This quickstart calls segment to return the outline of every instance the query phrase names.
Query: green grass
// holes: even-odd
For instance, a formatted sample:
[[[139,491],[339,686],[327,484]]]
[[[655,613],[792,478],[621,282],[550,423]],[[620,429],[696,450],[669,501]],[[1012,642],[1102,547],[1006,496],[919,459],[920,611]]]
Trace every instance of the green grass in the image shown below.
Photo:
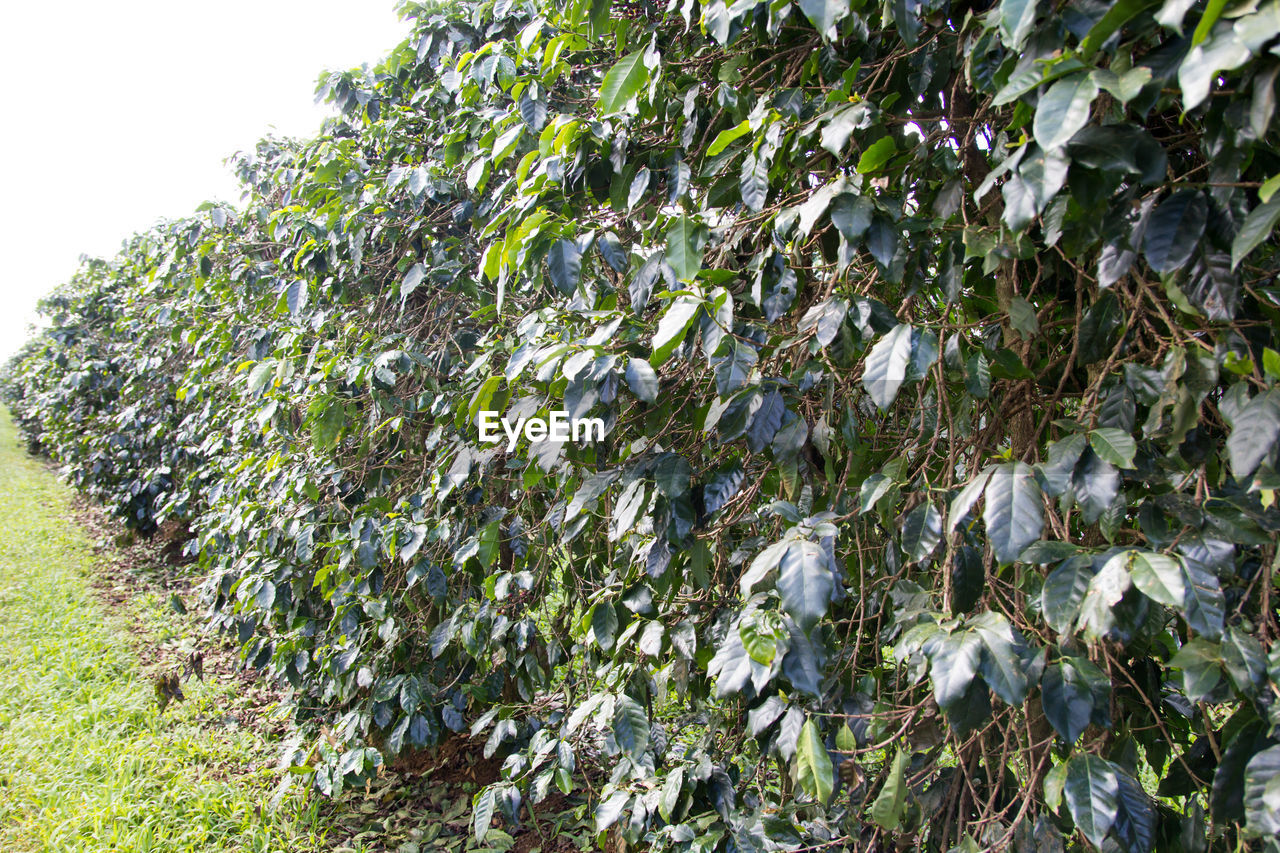
[[[86,535],[71,519],[69,490],[22,450],[7,414],[0,413],[0,851],[299,851],[324,849],[324,820],[316,804],[291,795],[273,812],[268,804],[278,780],[272,768],[277,748],[252,729],[228,724],[222,713],[237,686],[189,681],[184,687],[188,699],[158,715],[152,683],[140,670],[128,622],[142,622],[145,642],[174,643],[177,636],[161,595],[142,596],[127,615],[110,611],[93,595],[88,582],[96,561]]]

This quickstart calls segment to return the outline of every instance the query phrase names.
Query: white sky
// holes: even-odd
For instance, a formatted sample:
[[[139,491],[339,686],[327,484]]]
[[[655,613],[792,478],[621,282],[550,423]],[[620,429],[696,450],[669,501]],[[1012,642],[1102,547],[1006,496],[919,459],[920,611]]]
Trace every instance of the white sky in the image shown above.
[[[313,103],[319,72],[375,63],[408,35],[409,25],[397,19],[389,0],[9,0],[0,25],[0,78],[5,81],[0,148],[0,358],[6,358],[24,341],[38,299],[73,274],[81,254],[113,257],[124,238],[161,218],[184,217],[205,199],[239,202],[238,187],[222,160],[238,150],[249,149],[265,133],[306,137],[317,131],[329,108]]]

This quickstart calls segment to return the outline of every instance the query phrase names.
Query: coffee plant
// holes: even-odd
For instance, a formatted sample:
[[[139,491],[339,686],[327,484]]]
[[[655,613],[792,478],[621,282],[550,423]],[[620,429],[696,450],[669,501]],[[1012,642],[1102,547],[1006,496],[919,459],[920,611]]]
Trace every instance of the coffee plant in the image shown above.
[[[246,196],[136,237],[114,261],[92,261],[43,304],[47,325],[8,366],[4,393],[28,440],[137,531],[187,530],[213,627],[237,635],[247,662],[292,685],[300,733],[287,758],[325,796],[359,785],[397,755],[460,733],[503,762],[500,780],[475,794],[474,832],[481,841],[496,818],[517,823],[554,791],[586,797],[601,840],[673,850],[1276,850],[1280,819],[1277,441],[1280,436],[1280,286],[1273,228],[1280,219],[1280,137],[1275,119],[1280,20],[1277,0],[1001,0],[673,0],[664,8],[618,0],[403,3],[413,33],[378,65],[322,77],[321,93],[339,112],[313,141],[266,140],[233,162]],[[480,440],[482,413],[603,419],[604,440]]]

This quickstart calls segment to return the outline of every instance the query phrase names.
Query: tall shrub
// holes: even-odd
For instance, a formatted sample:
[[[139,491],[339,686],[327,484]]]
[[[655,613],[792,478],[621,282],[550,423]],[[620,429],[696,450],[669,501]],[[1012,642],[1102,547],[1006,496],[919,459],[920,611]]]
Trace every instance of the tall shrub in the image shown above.
[[[467,732],[505,759],[501,780],[475,796],[475,834],[557,788],[590,796],[598,829],[666,849],[1005,848],[1236,849],[1280,831],[1276,579],[1280,351],[1274,227],[1280,213],[1275,107],[1280,7],[1276,2],[964,3],[844,0],[672,2],[667,9],[604,0],[404,4],[413,34],[377,66],[325,77],[321,91],[342,113],[314,141],[267,141],[236,162],[247,198],[139,238],[114,263],[94,263],[48,305],[52,324],[9,368],[7,395],[28,435],[143,532],[172,517],[190,524],[214,626],[238,633],[247,660],[294,685],[299,723],[330,732],[294,754],[322,793],[339,793],[403,750]],[[481,442],[482,412],[602,417],[602,442]]]

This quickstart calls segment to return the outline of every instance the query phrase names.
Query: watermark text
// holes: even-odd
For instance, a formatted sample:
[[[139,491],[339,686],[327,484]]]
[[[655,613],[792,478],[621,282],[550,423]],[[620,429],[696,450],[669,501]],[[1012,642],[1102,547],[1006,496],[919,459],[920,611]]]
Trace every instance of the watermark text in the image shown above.
[[[590,443],[603,440],[605,435],[605,424],[602,418],[571,418],[566,411],[551,411],[548,417],[520,417],[513,422],[495,411],[483,410],[478,413],[479,439],[486,443],[499,443],[505,434],[507,441],[507,453],[512,452],[521,436],[531,443],[550,441],[564,442],[569,441]]]

